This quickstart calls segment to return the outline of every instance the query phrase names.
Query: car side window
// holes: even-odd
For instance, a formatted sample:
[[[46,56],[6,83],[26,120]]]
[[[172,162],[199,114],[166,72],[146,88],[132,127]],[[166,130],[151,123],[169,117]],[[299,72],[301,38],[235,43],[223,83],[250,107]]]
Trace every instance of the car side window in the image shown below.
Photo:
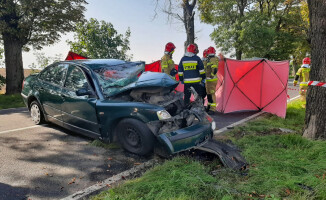
[[[48,82],[58,85],[62,85],[64,76],[66,72],[67,65],[65,64],[59,64],[57,65],[51,66],[47,68],[43,71],[42,71],[40,75],[40,79],[41,79]]]
[[[47,81],[48,78],[46,78],[50,75],[49,74],[50,69],[54,66],[50,66],[46,68],[40,72],[39,78],[42,80]]]
[[[69,72],[66,79],[65,87],[67,88],[75,91],[81,88],[83,88],[88,87],[88,83],[86,78],[82,70],[77,67],[73,66],[70,66]]]

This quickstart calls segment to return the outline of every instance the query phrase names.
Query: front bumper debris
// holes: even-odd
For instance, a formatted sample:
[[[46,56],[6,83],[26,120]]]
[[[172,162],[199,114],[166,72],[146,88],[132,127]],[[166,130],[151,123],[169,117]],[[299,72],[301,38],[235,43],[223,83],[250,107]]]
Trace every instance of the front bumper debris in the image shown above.
[[[247,168],[247,162],[244,158],[240,153],[241,151],[236,147],[216,140],[210,139],[210,140],[201,146],[194,147],[194,149],[198,149],[204,151],[212,153],[218,156],[224,166],[228,167],[234,170],[246,170]]]
[[[211,124],[200,124],[200,123],[192,126],[181,129],[176,130],[168,133],[165,133],[158,135],[158,139],[161,144],[166,148],[164,148],[168,153],[169,154],[175,154],[175,153],[191,149],[191,148],[202,145],[206,142],[212,137],[213,133],[211,128]]]

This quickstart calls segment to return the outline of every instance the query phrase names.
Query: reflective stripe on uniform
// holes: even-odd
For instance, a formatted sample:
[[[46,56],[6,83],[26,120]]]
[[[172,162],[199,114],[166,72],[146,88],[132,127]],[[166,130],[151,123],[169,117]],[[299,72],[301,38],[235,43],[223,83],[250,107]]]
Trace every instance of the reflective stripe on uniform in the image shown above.
[[[180,76],[183,76],[183,72],[178,72],[179,77]]]
[[[208,105],[212,107],[216,107],[216,103],[208,103]]]
[[[206,78],[206,81],[209,82],[217,81],[219,79],[215,78]]]
[[[182,64],[184,68],[185,71],[190,70],[196,70],[197,68],[197,66],[198,62],[196,61],[183,61]]]
[[[183,61],[182,64],[193,63],[197,64],[198,63],[195,59],[194,61]]]
[[[166,64],[162,65],[162,68],[168,68],[168,65],[164,65]]]
[[[300,84],[298,85],[303,86],[308,86],[308,82],[300,82]]]
[[[200,74],[205,74],[205,70],[199,70]]]
[[[184,83],[196,83],[201,81],[203,79],[200,77],[198,78],[190,78],[184,79]]]

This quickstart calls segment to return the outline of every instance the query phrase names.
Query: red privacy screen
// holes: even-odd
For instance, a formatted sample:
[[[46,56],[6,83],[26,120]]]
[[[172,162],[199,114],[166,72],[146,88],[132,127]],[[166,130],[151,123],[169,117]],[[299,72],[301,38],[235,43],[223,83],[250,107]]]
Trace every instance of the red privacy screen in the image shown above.
[[[287,85],[289,69],[289,61],[270,61],[265,59],[241,61],[229,59],[224,59],[219,62],[218,75],[218,83],[216,89],[217,111],[224,113],[226,113],[243,110],[256,110],[269,112],[284,118],[286,114],[287,96]]]

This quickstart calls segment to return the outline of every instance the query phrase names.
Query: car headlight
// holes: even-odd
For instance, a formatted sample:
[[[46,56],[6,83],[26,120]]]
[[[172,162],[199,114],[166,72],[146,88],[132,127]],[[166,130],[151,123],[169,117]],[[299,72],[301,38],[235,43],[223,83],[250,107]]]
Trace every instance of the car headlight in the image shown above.
[[[214,131],[216,128],[216,124],[212,117],[207,114],[206,113],[206,118],[211,124],[211,129]]]
[[[216,124],[214,120],[211,124],[211,127],[213,131],[216,129]]]
[[[159,120],[163,120],[171,118],[171,115],[165,110],[160,110],[162,111],[157,111],[157,115],[159,119]]]

